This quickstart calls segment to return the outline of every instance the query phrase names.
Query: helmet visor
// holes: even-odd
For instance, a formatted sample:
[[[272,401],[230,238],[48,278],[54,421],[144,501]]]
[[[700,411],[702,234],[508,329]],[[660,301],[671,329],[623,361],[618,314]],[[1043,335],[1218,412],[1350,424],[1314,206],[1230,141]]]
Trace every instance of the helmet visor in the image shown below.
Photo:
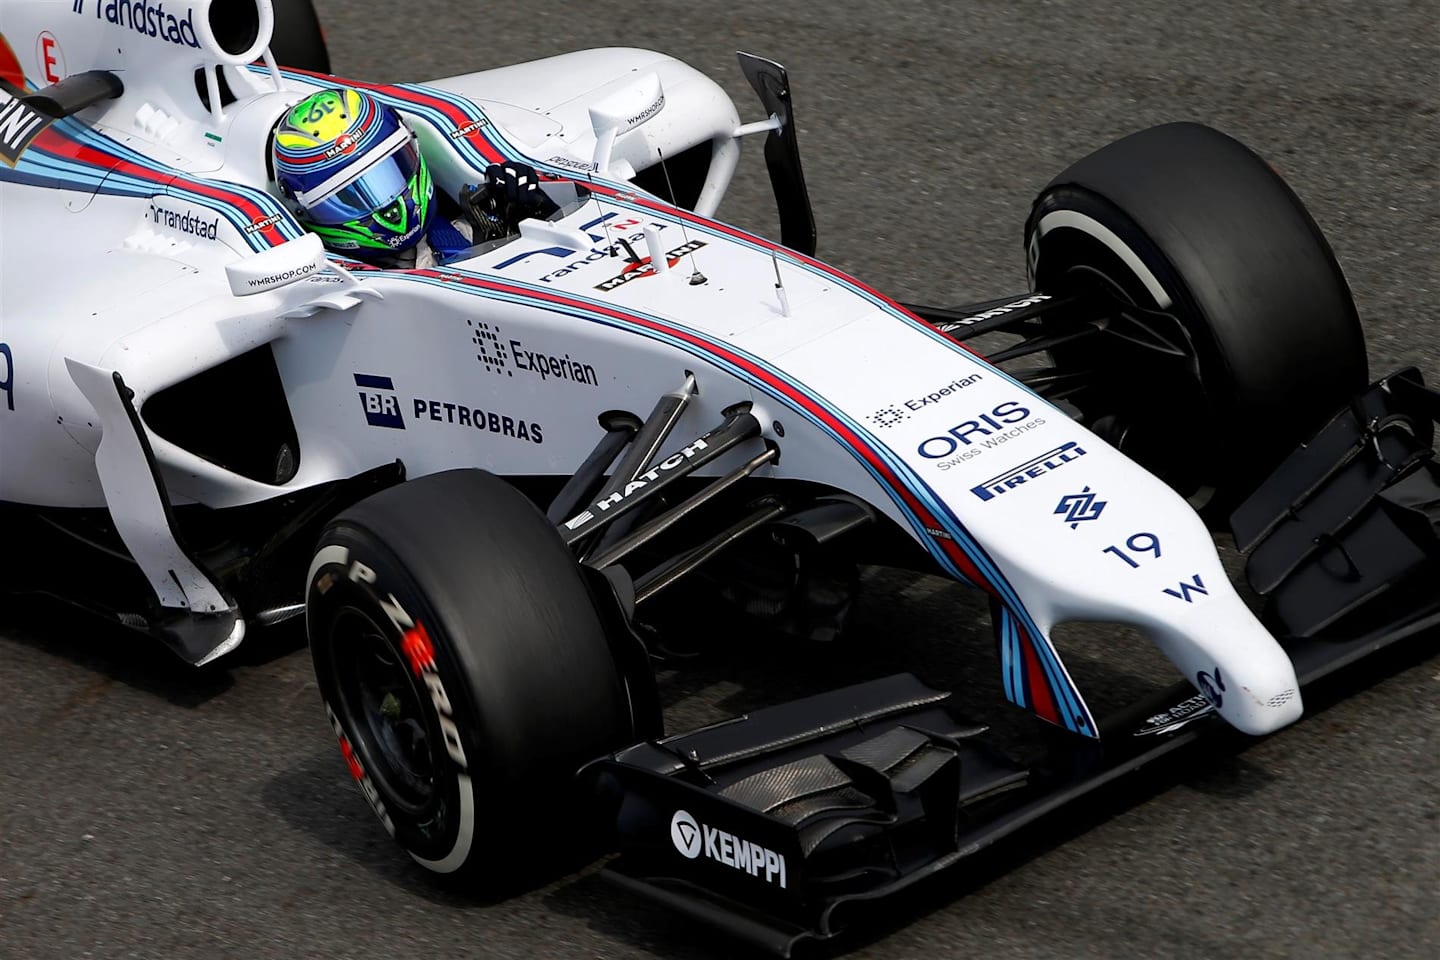
[[[328,225],[340,224],[370,216],[390,204],[407,189],[419,166],[420,158],[413,136],[393,152],[370,166],[355,179],[322,198],[307,200],[305,207],[305,217],[314,223]]]

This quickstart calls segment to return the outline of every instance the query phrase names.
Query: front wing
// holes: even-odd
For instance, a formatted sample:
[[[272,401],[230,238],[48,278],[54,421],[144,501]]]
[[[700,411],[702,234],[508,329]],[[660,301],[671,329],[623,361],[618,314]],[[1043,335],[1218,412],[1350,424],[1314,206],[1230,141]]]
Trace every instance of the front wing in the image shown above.
[[[1201,692],[1184,682],[1100,719],[1100,740],[1071,738],[1038,760],[1018,761],[985,742],[986,728],[957,714],[944,694],[907,675],[898,675],[763,710],[697,731],[635,745],[587,768],[605,802],[615,809],[621,855],[604,874],[624,887],[784,956],[803,940],[826,939],[842,931],[855,906],[889,896],[990,846],[1059,808],[1157,760],[1231,729],[1214,711],[1227,693],[1222,682]],[[1428,633],[1440,620],[1440,474],[1430,450],[1440,395],[1425,388],[1418,372],[1406,369],[1375,384],[1289,459],[1236,511],[1232,522],[1253,588],[1267,596],[1266,619],[1292,661],[1302,688],[1402,639]]]

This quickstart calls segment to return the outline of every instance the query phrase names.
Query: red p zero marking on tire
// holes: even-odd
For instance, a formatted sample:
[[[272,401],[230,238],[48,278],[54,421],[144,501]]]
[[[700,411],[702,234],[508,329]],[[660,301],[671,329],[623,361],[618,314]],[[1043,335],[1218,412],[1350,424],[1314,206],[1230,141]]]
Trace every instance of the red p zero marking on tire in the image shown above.
[[[428,668],[433,668],[435,663],[433,645],[423,624],[418,622],[413,627],[405,631],[402,641],[402,651],[409,662],[413,673],[418,677]]]
[[[342,736],[339,741],[342,754],[351,775],[357,782],[363,780],[365,775],[363,769],[355,755],[348,738]]]

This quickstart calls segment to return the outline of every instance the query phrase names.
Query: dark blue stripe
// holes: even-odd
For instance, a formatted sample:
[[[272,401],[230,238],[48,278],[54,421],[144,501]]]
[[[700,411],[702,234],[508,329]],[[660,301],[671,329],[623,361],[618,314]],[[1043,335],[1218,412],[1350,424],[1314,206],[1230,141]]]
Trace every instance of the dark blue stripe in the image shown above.
[[[356,386],[390,390],[394,390],[393,382],[391,378],[382,376],[355,373],[354,378]]]

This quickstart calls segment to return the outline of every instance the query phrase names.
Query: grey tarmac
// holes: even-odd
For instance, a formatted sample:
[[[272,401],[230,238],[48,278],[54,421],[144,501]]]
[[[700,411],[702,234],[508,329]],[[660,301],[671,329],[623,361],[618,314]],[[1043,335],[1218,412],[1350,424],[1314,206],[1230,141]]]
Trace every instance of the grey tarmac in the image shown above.
[[[1021,225],[1035,191],[1071,160],[1130,131],[1172,119],[1204,120],[1246,141],[1284,173],[1332,240],[1366,320],[1373,371],[1411,363],[1440,379],[1435,303],[1440,294],[1440,7],[1409,0],[1203,3],[1035,0],[762,2],[541,5],[323,0],[319,6],[339,75],[417,81],[595,45],[641,46],[675,54],[723,82],[749,121],[760,112],[733,59],[740,48],[788,65],[823,257],[883,290],[912,301],[954,304],[1025,294]],[[726,958],[744,955],[737,945],[615,892],[589,868],[511,900],[488,902],[439,888],[390,843],[351,782],[329,734],[307,657],[294,630],[250,644],[227,669],[195,675],[140,639],[35,605],[8,603],[0,621],[0,958],[130,958]],[[968,875],[946,879],[886,912],[839,953],[866,958],[1436,958],[1440,947],[1440,659],[1420,649],[1387,658],[1350,697],[1317,699],[1303,722],[1247,749],[1204,753],[989,857]],[[984,603],[943,581],[871,569],[857,614],[861,639],[814,662],[805,651],[738,646],[661,677],[672,729],[722,717],[763,703],[905,667],[978,703],[999,695]],[[1123,692],[1154,666],[1133,639],[1080,630],[1061,640],[1078,677]],[[743,227],[779,235],[759,150],[751,148],[721,215]]]

